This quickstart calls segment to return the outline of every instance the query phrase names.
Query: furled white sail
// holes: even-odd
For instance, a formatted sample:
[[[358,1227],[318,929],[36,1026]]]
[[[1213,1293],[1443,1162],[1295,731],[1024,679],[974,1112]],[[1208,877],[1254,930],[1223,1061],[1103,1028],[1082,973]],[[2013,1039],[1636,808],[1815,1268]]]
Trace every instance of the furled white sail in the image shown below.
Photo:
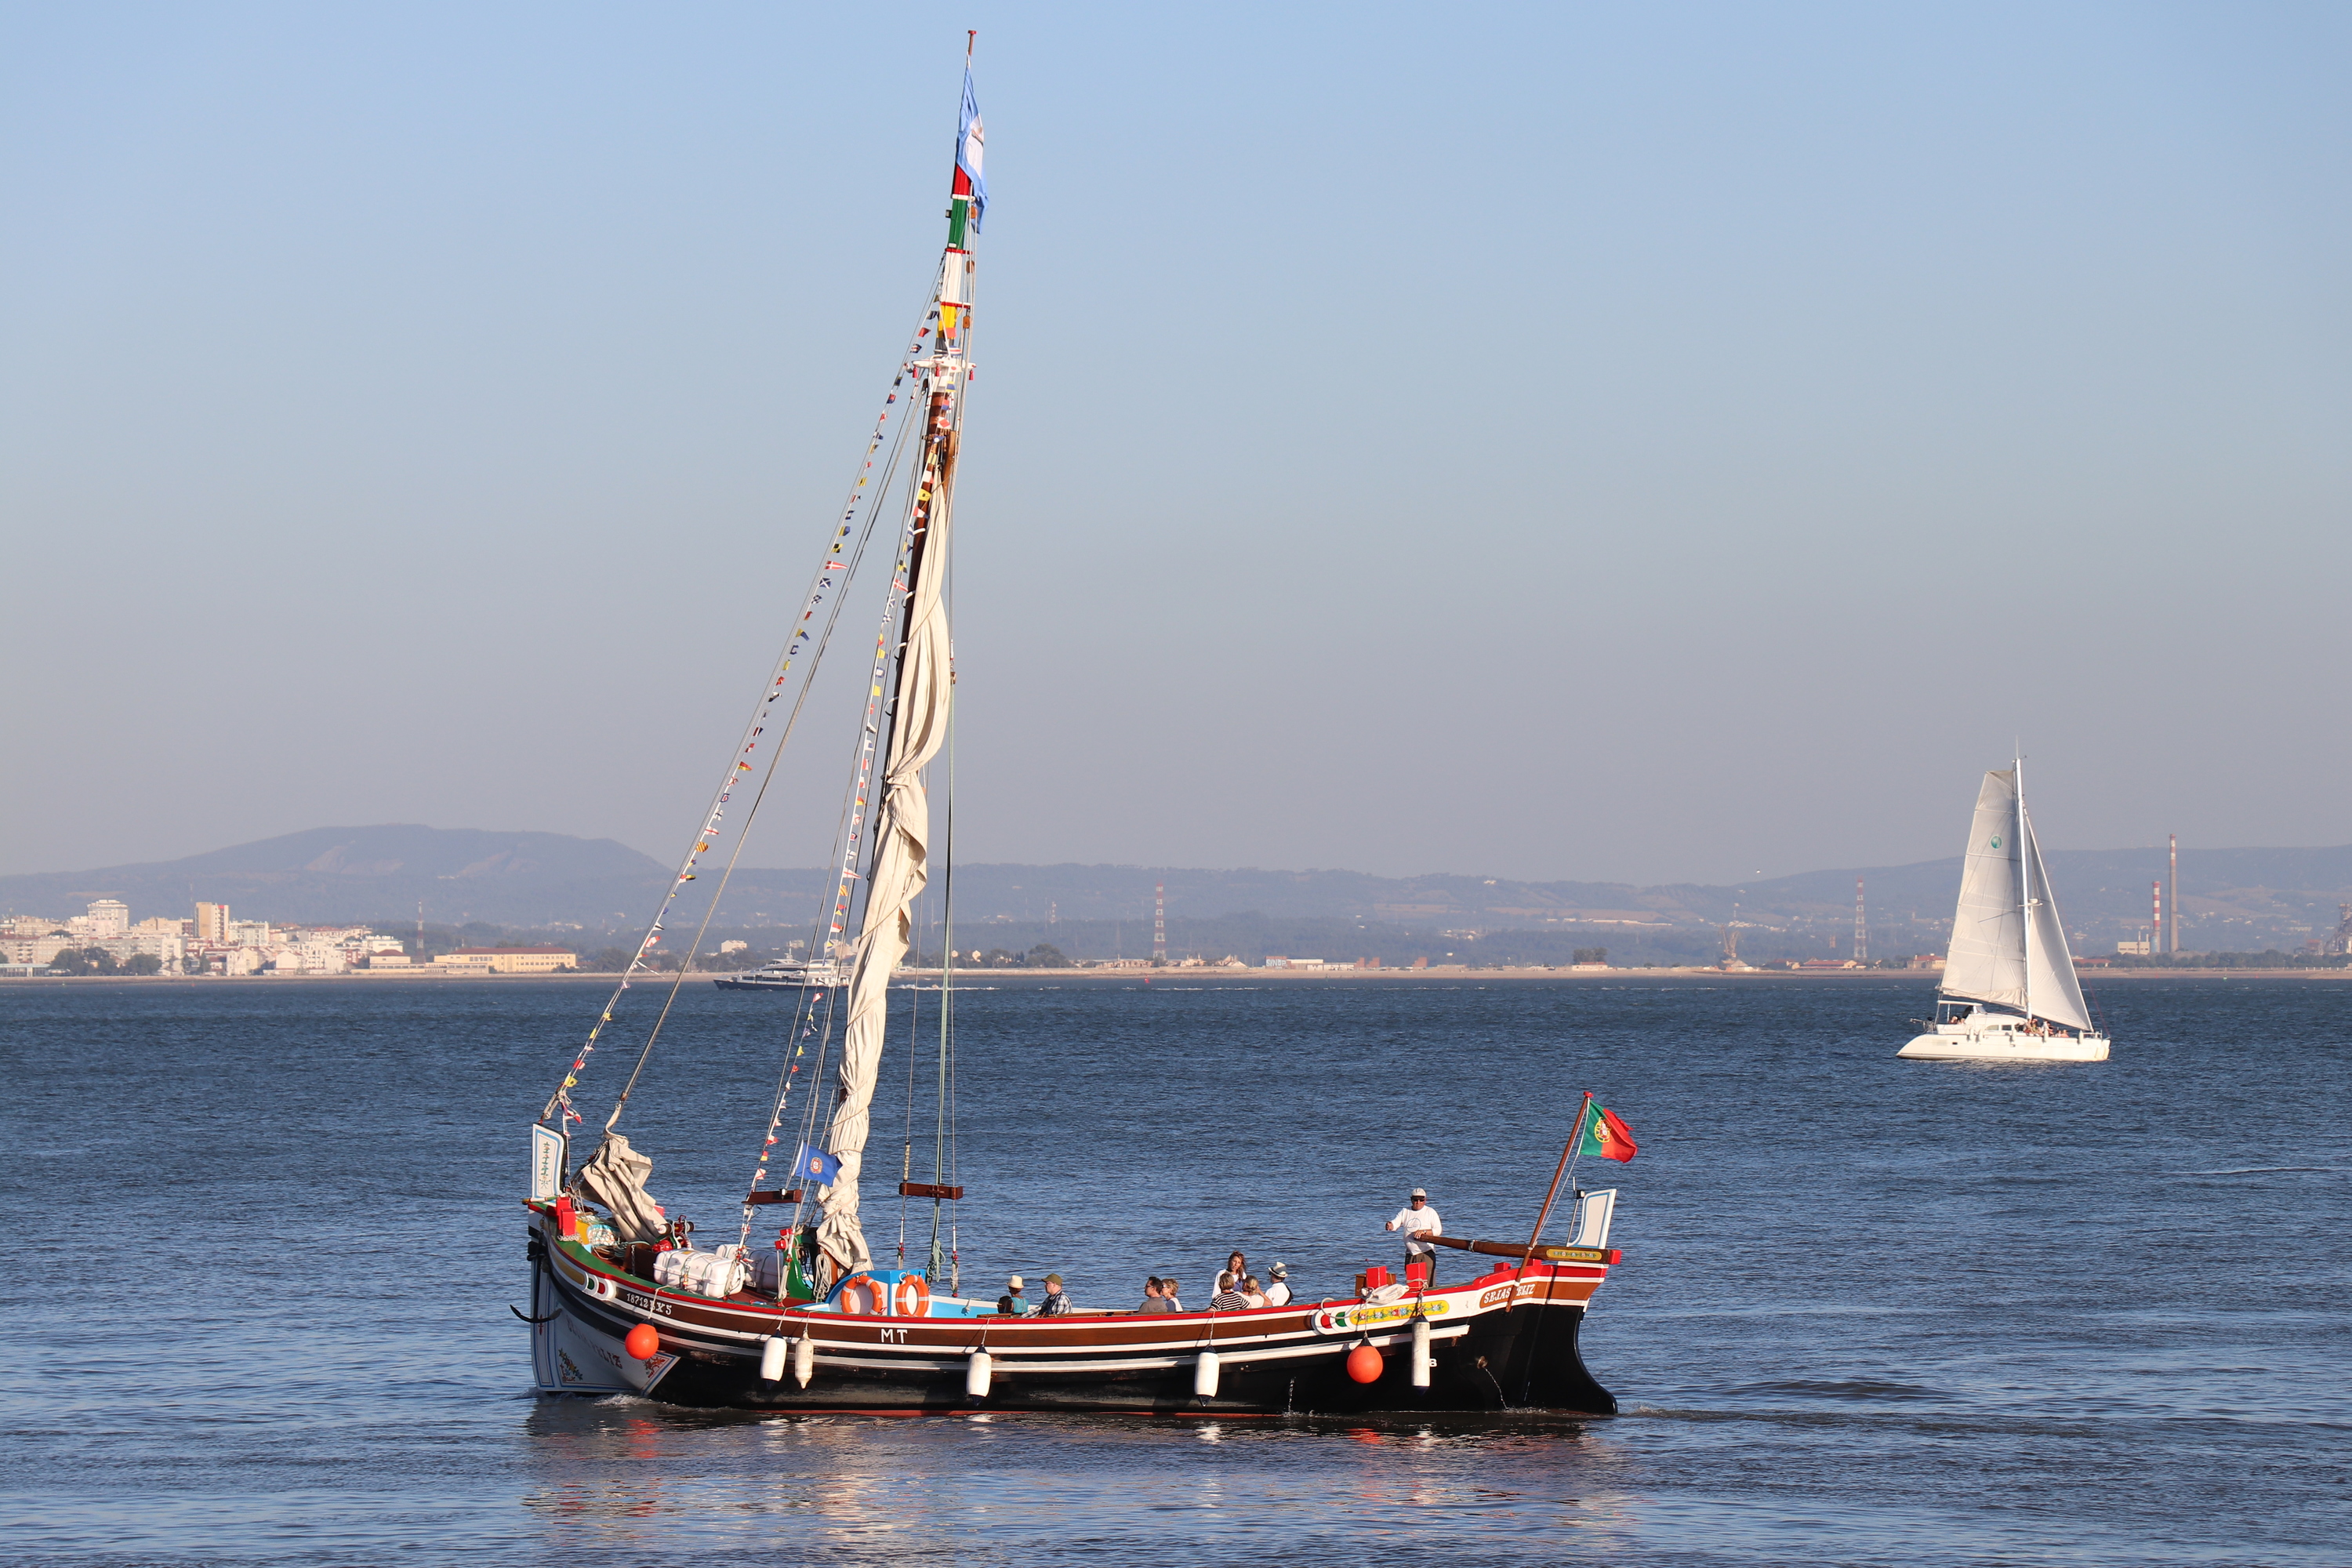
[[[2021,847],[2018,842],[2017,774],[2011,770],[1987,772],[1976,805],[1941,990],[1950,995],[2022,1010],[2027,1004]]]
[[[2020,813],[2024,821],[2023,847],[2027,900],[2031,909],[2025,955],[2032,1016],[2072,1027],[2088,1030],[2092,1026],[2064,935],[2063,925],[2050,884],[2029,813]]]
[[[934,447],[919,480],[916,507],[929,513],[925,570],[919,572],[905,617],[906,635],[897,683],[892,740],[875,828],[877,839],[861,931],[856,942],[835,1109],[825,1142],[841,1163],[837,1176],[823,1195],[817,1243],[844,1272],[868,1268],[872,1261],[860,1221],[858,1181],[870,1123],[870,1105],[885,1037],[888,983],[909,944],[911,904],[929,882],[929,823],[927,796],[919,774],[943,743],[951,699],[950,633],[940,585],[945,574],[950,518],[943,467],[952,467],[952,435]]]

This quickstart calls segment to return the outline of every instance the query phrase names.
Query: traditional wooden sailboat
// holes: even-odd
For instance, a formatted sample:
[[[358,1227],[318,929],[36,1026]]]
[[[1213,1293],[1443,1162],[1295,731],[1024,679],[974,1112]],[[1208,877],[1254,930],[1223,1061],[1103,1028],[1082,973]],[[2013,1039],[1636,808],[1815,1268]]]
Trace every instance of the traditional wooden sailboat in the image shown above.
[[[1086,1310],[1023,1318],[961,1295],[953,1204],[962,1197],[945,1130],[953,1009],[933,1002],[942,1106],[929,1182],[900,1181],[896,1194],[931,1204],[930,1257],[920,1267],[877,1262],[861,1223],[859,1198],[877,1068],[917,900],[943,870],[948,846],[933,837],[925,772],[945,739],[953,693],[945,596],[964,400],[970,383],[975,241],[985,207],[981,132],[968,58],[947,238],[931,299],[802,612],[680,868],[633,962],[533,1126],[530,1322],[536,1384],[548,1393],[634,1393],[698,1406],[888,1411],[1002,1408],[1245,1414],[1538,1408],[1608,1413],[1616,1406],[1579,1357],[1579,1327],[1618,1255],[1607,1247],[1616,1192],[1570,1192],[1570,1242],[1546,1246],[1541,1236],[1570,1156],[1565,1151],[1528,1243],[1436,1238],[1492,1265],[1476,1278],[1442,1288],[1371,1270],[1347,1298],[1225,1311],[1131,1312]],[[615,1130],[669,1008],[655,1018],[591,1158],[572,1164],[577,1090],[637,984],[656,979],[650,961],[680,894],[712,852],[739,792],[756,808],[802,697],[865,542],[895,492],[898,542],[843,818],[842,858],[825,938],[810,952],[847,966],[844,984],[806,970],[785,1037],[773,1111],[747,1186],[738,1240],[706,1250],[645,1192],[651,1163]],[[884,455],[887,425],[903,390],[921,419]],[[772,1208],[787,1211],[772,1242],[752,1245],[754,1220]],[[830,1059],[836,1074],[822,1117],[815,1086]]]
[[[1901,1048],[1897,1056],[1915,1058],[1976,1058],[2028,1061],[2093,1061],[2107,1059],[2110,1044],[2088,1013],[2024,797],[2021,759],[2010,770],[1987,772],[1977,802],[1935,1019],[1920,1021],[1925,1030]]]

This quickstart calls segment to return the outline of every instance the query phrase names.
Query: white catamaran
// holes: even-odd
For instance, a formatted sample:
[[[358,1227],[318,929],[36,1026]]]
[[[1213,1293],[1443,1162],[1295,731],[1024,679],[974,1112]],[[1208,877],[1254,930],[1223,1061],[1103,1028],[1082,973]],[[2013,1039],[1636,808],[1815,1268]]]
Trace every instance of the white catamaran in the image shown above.
[[[2021,759],[2007,771],[1988,771],[1979,794],[1935,1019],[1897,1053],[1902,1058],[2097,1062],[2108,1058],[2109,1040],[2092,1024],[2021,790]]]

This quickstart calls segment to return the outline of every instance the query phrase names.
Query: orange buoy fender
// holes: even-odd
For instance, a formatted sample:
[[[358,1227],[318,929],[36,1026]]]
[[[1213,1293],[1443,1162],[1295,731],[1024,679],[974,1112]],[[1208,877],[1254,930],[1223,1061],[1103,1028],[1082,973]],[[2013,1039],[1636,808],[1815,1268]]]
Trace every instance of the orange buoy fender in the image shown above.
[[[1367,1343],[1359,1345],[1349,1352],[1345,1363],[1347,1373],[1353,1381],[1368,1384],[1377,1381],[1384,1373],[1384,1362],[1380,1351]]]
[[[661,1352],[658,1331],[650,1323],[640,1323],[632,1328],[625,1338],[624,1347],[630,1356],[640,1361],[650,1360]]]
[[[928,1280],[919,1275],[900,1279],[893,1293],[893,1313],[899,1316],[920,1317],[928,1316],[930,1295]]]

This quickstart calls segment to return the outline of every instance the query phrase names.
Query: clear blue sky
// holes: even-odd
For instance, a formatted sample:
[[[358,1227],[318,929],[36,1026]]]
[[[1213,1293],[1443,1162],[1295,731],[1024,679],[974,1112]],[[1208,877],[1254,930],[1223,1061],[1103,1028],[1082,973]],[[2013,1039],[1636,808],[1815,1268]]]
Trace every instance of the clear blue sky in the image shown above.
[[[959,550],[960,849],[969,858],[1705,880],[1955,853],[1979,772],[2021,738],[2051,845],[2331,843],[2352,839],[2345,637],[2352,383],[2352,13],[2335,5],[809,6],[19,5],[0,12],[0,871],[162,858],[321,823],[396,821],[611,836],[669,858],[693,826],[855,464],[939,243],[963,28],[977,26],[992,185]],[[758,859],[806,864],[827,837],[846,717],[826,721]]]

